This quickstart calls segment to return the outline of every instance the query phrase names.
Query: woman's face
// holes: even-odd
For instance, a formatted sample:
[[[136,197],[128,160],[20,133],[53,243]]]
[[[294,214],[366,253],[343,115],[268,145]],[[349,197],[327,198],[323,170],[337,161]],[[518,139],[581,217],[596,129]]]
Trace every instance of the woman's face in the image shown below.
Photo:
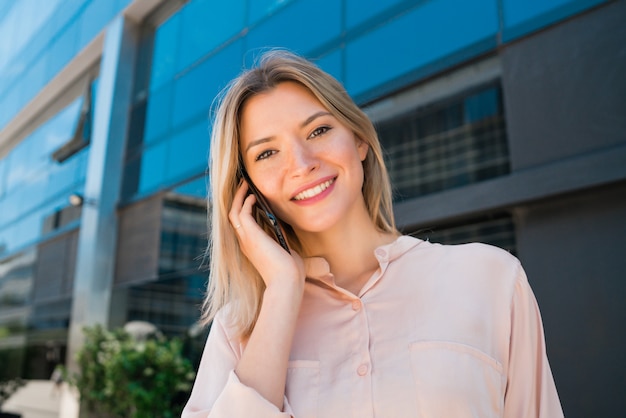
[[[342,124],[322,105],[308,89],[295,82],[283,82],[272,89],[249,99],[244,105],[241,116],[241,150],[245,166],[253,182],[270,203],[277,216],[292,226],[295,231],[320,232],[330,229],[353,212],[366,210],[362,193],[363,177],[362,163],[368,151],[368,145],[356,137],[352,131]]]

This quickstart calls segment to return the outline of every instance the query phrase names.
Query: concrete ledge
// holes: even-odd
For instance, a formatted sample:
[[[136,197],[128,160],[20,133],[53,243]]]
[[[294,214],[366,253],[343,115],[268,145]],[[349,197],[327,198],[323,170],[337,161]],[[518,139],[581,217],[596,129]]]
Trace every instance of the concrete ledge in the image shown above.
[[[444,222],[450,222],[479,215],[565,194],[626,180],[626,144],[555,162],[514,172],[509,175],[486,181],[421,197],[396,204],[395,209],[396,222],[399,228],[431,225]]]
[[[11,413],[20,414],[22,418],[57,418],[59,415],[59,410],[61,398],[61,388],[57,388],[52,381],[44,380],[30,380],[8,399],[2,407],[2,411]]]

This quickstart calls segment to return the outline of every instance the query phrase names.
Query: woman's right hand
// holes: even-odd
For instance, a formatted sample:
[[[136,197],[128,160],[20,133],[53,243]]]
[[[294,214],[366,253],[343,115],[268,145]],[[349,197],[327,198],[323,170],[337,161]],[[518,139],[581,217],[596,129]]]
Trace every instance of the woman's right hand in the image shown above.
[[[287,252],[257,224],[253,216],[253,207],[256,202],[255,195],[246,195],[249,186],[243,181],[236,191],[229,215],[229,219],[235,231],[242,250],[245,255],[255,267],[265,282],[266,286],[259,315],[241,358],[236,366],[235,373],[243,384],[256,390],[259,394],[282,410],[289,356],[298,315],[304,291],[305,271],[302,258],[294,251]]]
[[[234,229],[243,253],[255,267],[263,279],[268,289],[277,284],[281,286],[294,285],[302,291],[304,285],[305,271],[302,259],[295,251],[287,252],[257,224],[253,214],[253,208],[256,202],[256,197],[252,194],[247,195],[248,187],[246,182],[242,181],[235,194],[229,216],[230,223]]]

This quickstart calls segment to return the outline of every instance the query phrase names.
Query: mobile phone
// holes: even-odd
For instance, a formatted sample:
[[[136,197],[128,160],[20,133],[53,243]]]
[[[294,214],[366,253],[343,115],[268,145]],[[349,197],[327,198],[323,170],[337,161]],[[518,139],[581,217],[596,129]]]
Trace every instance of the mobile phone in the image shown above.
[[[274,233],[276,241],[288,252],[290,253],[290,251],[280,227],[278,219],[274,214],[265,198],[256,187],[250,178],[243,165],[243,163],[240,158],[239,165],[239,172],[242,178],[247,182],[250,193],[254,194],[256,198],[256,203],[258,207],[263,213],[265,218],[270,225]]]

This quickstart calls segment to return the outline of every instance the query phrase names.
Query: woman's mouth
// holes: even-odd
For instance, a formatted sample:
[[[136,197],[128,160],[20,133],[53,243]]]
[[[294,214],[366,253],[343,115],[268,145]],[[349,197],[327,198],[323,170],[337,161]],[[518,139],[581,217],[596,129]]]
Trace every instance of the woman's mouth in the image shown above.
[[[294,200],[299,201],[312,198],[320,194],[333,184],[336,178],[332,178],[309,189],[303,191],[299,193],[293,197]]]

